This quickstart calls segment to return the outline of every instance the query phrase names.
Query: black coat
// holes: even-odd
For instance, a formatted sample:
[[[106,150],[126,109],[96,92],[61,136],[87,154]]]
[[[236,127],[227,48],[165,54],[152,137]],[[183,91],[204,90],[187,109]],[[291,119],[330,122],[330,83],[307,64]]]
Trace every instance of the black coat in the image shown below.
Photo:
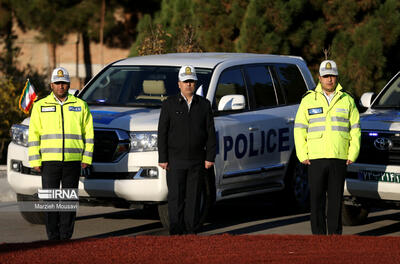
[[[170,166],[186,162],[202,161],[206,160],[214,163],[216,152],[216,137],[212,109],[208,100],[197,95],[193,95],[190,111],[188,111],[188,106],[181,94],[168,97],[163,103],[160,115],[158,127],[158,144],[159,162],[162,163],[168,162]]]

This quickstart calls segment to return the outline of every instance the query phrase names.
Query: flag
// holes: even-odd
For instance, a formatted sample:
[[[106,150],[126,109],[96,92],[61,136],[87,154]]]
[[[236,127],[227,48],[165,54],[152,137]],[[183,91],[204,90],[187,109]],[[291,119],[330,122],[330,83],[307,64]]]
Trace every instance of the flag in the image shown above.
[[[30,82],[28,78],[22,93],[20,97],[19,104],[19,108],[26,114],[28,114],[33,104],[33,103],[37,96],[33,86]]]

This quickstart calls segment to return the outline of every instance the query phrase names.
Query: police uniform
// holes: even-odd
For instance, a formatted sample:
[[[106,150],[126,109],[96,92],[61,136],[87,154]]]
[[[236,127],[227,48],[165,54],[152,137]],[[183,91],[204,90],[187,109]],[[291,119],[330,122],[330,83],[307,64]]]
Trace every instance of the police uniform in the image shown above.
[[[52,92],[50,95],[34,103],[29,126],[29,148],[28,150],[30,167],[41,167],[42,177],[42,189],[55,188],[59,188],[61,182],[62,188],[78,188],[79,179],[81,170],[81,163],[91,164],[92,160],[94,144],[93,121],[87,105],[84,101],[69,94],[61,105]],[[49,239],[53,240],[64,239],[68,239],[72,236],[76,212],[48,212],[47,217],[46,228]],[[65,72],[58,72],[59,75],[68,73],[63,69]]]
[[[193,95],[192,101],[189,107],[183,96],[181,94],[169,97],[163,103],[160,115],[158,127],[158,143],[159,163],[163,163],[168,162],[167,178],[168,192],[168,206],[170,225],[170,235],[179,234],[194,233],[198,220],[199,189],[202,177],[204,177],[206,172],[204,166],[205,160],[214,162],[216,151],[216,140],[213,116],[211,107],[208,100],[198,95]]]
[[[297,158],[301,161],[310,160],[308,171],[310,191],[311,215],[311,225],[313,234],[342,234],[341,211],[343,191],[346,172],[346,161],[349,160],[354,162],[358,156],[360,147],[360,134],[359,113],[357,109],[353,98],[348,93],[344,91],[340,84],[337,84],[333,97],[330,104],[324,93],[320,82],[314,91],[308,91],[303,98],[299,107],[295,120],[294,135]],[[327,217],[325,214],[326,198],[328,199]]]

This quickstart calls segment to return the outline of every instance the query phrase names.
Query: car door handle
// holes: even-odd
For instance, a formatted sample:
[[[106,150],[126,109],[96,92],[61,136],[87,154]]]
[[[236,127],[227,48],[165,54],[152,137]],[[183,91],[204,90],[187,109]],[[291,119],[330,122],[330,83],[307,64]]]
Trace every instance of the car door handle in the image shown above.
[[[256,127],[249,127],[249,131],[256,131],[260,129]]]
[[[291,124],[294,123],[295,119],[293,118],[288,118],[286,121],[287,124]]]

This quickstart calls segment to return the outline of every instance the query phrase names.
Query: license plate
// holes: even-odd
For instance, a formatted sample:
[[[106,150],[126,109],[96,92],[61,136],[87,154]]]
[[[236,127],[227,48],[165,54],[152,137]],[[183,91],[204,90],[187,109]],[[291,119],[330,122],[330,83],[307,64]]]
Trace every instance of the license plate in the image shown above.
[[[400,183],[400,173],[387,172],[371,171],[367,171],[363,170],[365,171],[359,171],[358,175],[360,179],[367,181],[387,182]]]

